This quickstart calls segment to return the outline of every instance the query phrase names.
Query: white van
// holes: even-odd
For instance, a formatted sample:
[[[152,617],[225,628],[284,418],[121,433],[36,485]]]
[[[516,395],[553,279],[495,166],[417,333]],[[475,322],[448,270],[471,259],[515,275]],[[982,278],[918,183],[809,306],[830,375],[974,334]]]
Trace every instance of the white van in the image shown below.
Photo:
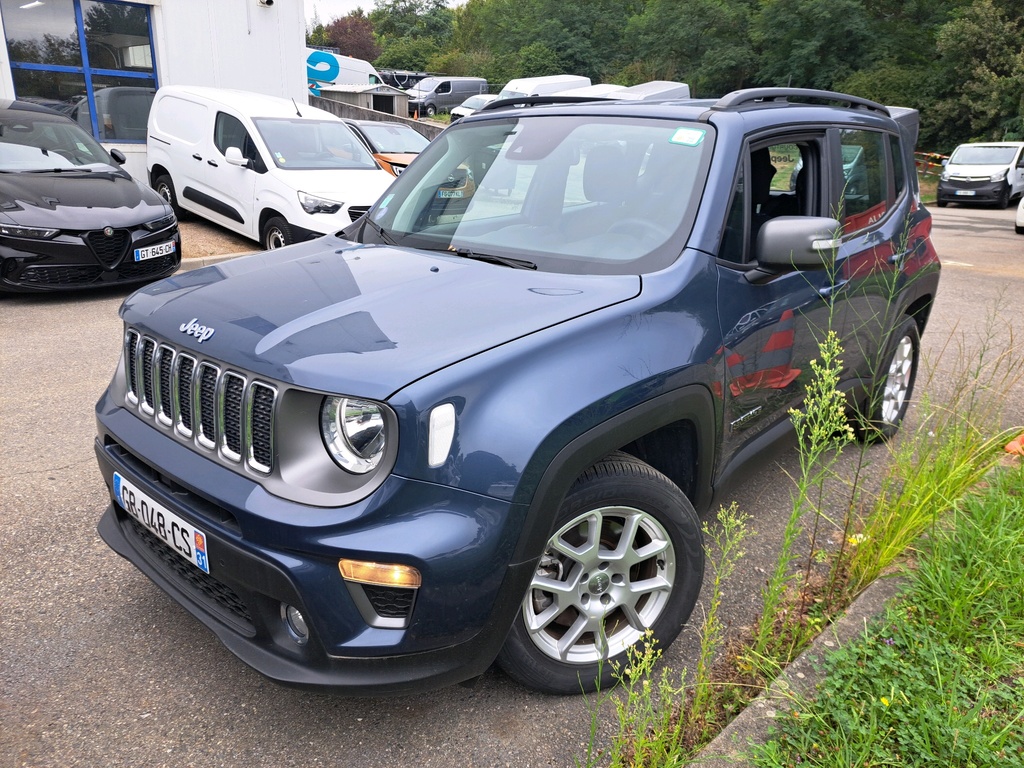
[[[525,96],[551,95],[559,92],[591,85],[591,80],[585,76],[563,75],[548,76],[514,79],[508,82],[499,93],[498,100]]]
[[[307,83],[311,95],[319,96],[322,88],[337,84],[378,84],[383,82],[381,76],[369,62],[348,56],[343,56],[326,51],[306,47]]]
[[[486,93],[488,86],[487,79],[476,77],[428,77],[421,80],[405,92],[409,95],[408,109],[410,115],[416,114],[432,116],[439,112],[446,112],[460,105],[470,96]]]
[[[1013,199],[1024,195],[1024,142],[988,142],[961,144],[955,149],[944,166],[937,189],[937,205],[942,208],[951,202],[962,203],[994,203],[999,209],[1005,209]]]
[[[344,122],[328,112],[289,100],[243,91],[187,86],[166,86],[158,89],[148,120],[147,163],[150,185],[177,209],[191,212],[261,243],[268,250],[340,230],[363,214],[389,186],[394,177],[381,169],[367,149]]]

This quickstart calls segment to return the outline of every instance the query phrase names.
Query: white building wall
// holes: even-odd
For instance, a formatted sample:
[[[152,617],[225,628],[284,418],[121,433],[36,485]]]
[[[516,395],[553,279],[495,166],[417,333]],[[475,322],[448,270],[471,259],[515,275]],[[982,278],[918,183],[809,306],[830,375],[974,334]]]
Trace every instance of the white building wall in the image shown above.
[[[268,7],[255,0],[141,0],[139,4],[151,6],[151,23],[158,85],[196,85],[247,90],[296,100],[300,104],[308,103],[304,5],[298,0],[274,0]],[[107,149],[118,148],[128,157],[125,168],[136,178],[147,182],[145,144],[102,142]],[[5,44],[0,46],[0,98],[14,98],[14,88]]]

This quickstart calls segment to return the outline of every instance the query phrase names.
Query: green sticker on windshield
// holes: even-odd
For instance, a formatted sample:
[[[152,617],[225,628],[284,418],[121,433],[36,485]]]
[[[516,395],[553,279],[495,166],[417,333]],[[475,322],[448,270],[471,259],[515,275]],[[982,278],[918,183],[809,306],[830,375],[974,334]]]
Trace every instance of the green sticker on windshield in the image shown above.
[[[702,129],[686,128],[678,128],[670,139],[670,142],[687,146],[696,146],[701,143],[705,135],[706,131]]]

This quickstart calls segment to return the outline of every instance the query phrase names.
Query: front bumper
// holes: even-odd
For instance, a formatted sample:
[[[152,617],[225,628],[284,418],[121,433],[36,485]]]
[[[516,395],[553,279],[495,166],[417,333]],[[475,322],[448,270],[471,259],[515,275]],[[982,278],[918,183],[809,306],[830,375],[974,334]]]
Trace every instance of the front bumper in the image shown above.
[[[35,240],[7,238],[0,239],[0,291],[29,293],[53,290],[85,289],[106,286],[119,283],[130,284],[150,281],[173,274],[180,267],[181,255],[180,236],[176,228],[155,233],[134,231],[124,236],[123,249],[104,254],[102,260],[86,243],[81,236],[64,234],[52,240]],[[172,241],[177,245],[173,253],[142,261],[134,261],[134,249]]]
[[[116,472],[156,502],[207,534],[209,576],[173,552],[112,501],[97,527],[102,538],[210,629],[240,659],[270,679],[283,684],[370,695],[429,690],[467,680],[484,672],[498,653],[531,576],[532,563],[509,564],[523,519],[514,506],[498,500],[393,476],[364,502],[339,509],[313,508],[271,497],[256,483],[221,468],[161,434],[105,397],[98,407],[99,433],[95,446],[100,468],[109,489]],[[406,626],[395,628],[369,625],[353,586],[342,579],[337,565],[339,557],[409,564],[421,571],[424,583],[417,592]],[[296,643],[282,616],[282,604],[297,607],[306,618],[311,634],[306,644]],[[159,456],[159,463],[142,460],[143,456]]]
[[[997,203],[1008,187],[1004,180],[994,182],[987,180],[966,180],[952,179],[948,181],[940,181],[937,190],[937,199],[942,202],[975,203]]]

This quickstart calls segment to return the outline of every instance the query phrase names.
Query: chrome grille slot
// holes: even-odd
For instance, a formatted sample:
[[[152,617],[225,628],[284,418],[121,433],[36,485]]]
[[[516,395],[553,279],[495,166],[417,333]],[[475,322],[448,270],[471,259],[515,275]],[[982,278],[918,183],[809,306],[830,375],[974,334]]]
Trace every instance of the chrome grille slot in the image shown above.
[[[135,330],[129,330],[125,335],[124,347],[126,380],[127,398],[131,404],[137,405],[139,401],[138,393],[137,364],[137,360],[136,355],[140,336]]]
[[[172,376],[174,360],[174,350],[165,344],[158,347],[156,364],[157,382],[156,393],[157,397],[156,410],[158,420],[166,426],[170,426],[173,422]]]
[[[124,337],[126,393],[126,404],[164,427],[172,428],[178,439],[188,440],[203,448],[216,451],[221,460],[239,464],[244,460],[246,466],[262,474],[270,474],[274,468],[274,415],[278,391],[273,385],[252,380],[243,372],[225,371],[214,361],[199,359],[172,346],[141,335],[137,329],[128,329]]]
[[[234,373],[228,372],[223,375],[220,397],[220,420],[222,433],[221,442],[221,450],[224,456],[233,461],[240,461],[242,453],[242,434],[245,379]]]
[[[148,415],[153,415],[155,411],[154,405],[155,399],[154,393],[153,368],[156,345],[152,339],[144,338],[140,347],[142,381],[141,382],[141,409]]]
[[[217,421],[216,420],[217,384],[219,376],[219,369],[211,363],[204,362],[200,364],[197,378],[198,392],[198,400],[196,433],[198,442],[206,448],[216,448]]]
[[[250,389],[249,405],[246,415],[246,436],[249,449],[247,460],[250,467],[262,473],[270,473],[273,463],[274,405],[277,393],[272,387],[259,383],[254,383]]]
[[[174,391],[176,399],[173,406],[176,414],[176,427],[179,433],[187,437],[193,437],[193,401],[194,379],[196,360],[186,355],[179,355],[176,369]]]

